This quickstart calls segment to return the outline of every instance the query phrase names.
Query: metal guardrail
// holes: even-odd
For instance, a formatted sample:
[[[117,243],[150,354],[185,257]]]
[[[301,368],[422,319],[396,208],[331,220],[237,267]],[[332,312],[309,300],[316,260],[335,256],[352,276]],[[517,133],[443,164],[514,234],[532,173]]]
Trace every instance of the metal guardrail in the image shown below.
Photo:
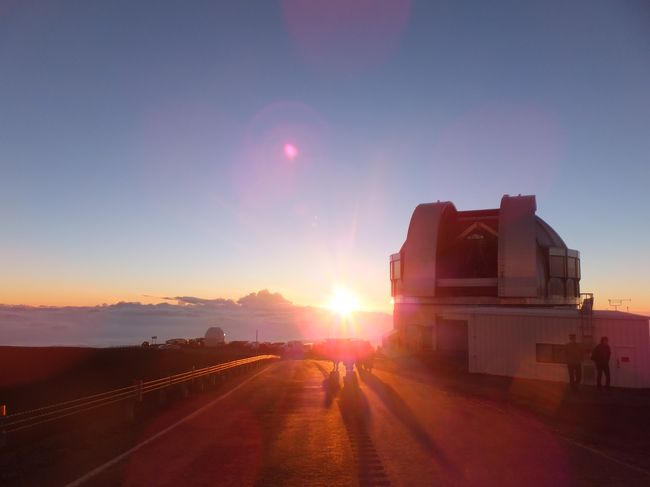
[[[256,364],[266,360],[279,359],[278,355],[259,355],[251,357],[228,362],[148,381],[139,381],[133,385],[96,394],[57,403],[34,409],[22,411],[7,415],[6,405],[0,405],[0,436],[16,432],[103,407],[130,399],[140,403],[145,395],[172,387],[176,385],[194,381],[198,379],[211,376],[215,378],[220,373],[243,366]]]

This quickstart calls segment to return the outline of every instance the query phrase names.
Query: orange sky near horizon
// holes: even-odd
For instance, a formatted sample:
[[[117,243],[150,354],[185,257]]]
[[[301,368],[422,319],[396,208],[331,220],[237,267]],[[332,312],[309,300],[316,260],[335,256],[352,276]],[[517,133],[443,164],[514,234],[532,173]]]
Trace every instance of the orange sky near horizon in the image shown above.
[[[58,288],[46,290],[41,286],[35,285],[26,289],[9,288],[0,285],[0,304],[11,305],[44,306],[95,306],[105,304],[113,304],[121,301],[126,302],[139,302],[145,304],[153,304],[170,301],[164,297],[190,296],[208,299],[222,298],[236,300],[252,292],[257,292],[264,288],[223,290],[207,289],[185,289],[185,293],[159,289],[145,293],[131,291],[120,293],[107,290],[68,286],[62,286]],[[299,306],[329,307],[336,285],[332,285],[330,289],[319,295],[315,295],[274,288],[268,288],[271,293],[279,292],[286,299]],[[358,301],[356,308],[360,311],[371,311],[392,312],[392,306],[390,296],[386,294],[385,299],[373,299],[354,288],[346,286]]]
[[[186,288],[184,292],[173,292],[168,289],[157,289],[142,293],[132,290],[120,293],[97,288],[68,285],[51,288],[36,283],[26,288],[11,288],[5,285],[0,285],[0,304],[11,305],[44,306],[93,306],[105,304],[113,304],[121,301],[154,304],[167,301],[162,297],[191,296],[208,299],[219,298],[236,300],[252,292],[256,292],[262,289],[234,289],[230,291],[215,289]],[[623,302],[618,310],[624,311],[629,307],[629,312],[650,315],[650,299],[642,291],[630,294],[611,294],[614,290],[610,285],[600,288],[589,288],[584,292],[595,292],[595,309],[614,309],[608,302],[608,296],[632,300]],[[268,288],[272,292],[278,292],[294,304],[300,306],[311,306],[327,308],[335,288],[334,284],[328,291],[326,285],[320,295],[309,294],[288,288],[284,289]],[[388,293],[384,296],[375,296],[364,294],[363,289],[346,286],[357,298],[359,311],[375,311],[392,313],[392,304]]]

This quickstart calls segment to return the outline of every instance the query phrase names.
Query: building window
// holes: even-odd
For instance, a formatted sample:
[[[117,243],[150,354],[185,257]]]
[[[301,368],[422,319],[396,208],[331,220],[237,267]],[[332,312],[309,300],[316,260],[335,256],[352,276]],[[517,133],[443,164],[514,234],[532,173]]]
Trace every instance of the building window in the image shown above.
[[[578,270],[577,259],[572,257],[568,257],[567,262],[567,276],[570,278],[578,278]]]
[[[401,279],[401,260],[393,260],[390,264],[390,276],[391,280],[397,280]]]
[[[549,363],[566,364],[566,358],[565,345],[560,344],[556,344],[536,343],[536,361],[542,363]]]
[[[558,277],[562,278],[566,277],[566,270],[565,266],[566,262],[566,258],[562,256],[551,255],[549,258],[549,271],[550,277]]]
[[[567,279],[566,284],[566,296],[569,297],[577,297],[578,293],[576,287],[576,282],[572,279]]]

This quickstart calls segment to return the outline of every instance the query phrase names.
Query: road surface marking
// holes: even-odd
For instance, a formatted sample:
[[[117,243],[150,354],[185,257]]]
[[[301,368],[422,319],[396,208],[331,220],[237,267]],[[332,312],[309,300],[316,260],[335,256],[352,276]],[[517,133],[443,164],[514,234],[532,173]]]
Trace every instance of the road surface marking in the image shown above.
[[[266,371],[267,367],[245,380],[236,386],[197,410],[191,413],[128,450],[92,470],[76,480],[67,484],[67,487],[76,487],[83,484],[98,474],[118,463],[125,458],[182,424],[199,415],[236,391]]]

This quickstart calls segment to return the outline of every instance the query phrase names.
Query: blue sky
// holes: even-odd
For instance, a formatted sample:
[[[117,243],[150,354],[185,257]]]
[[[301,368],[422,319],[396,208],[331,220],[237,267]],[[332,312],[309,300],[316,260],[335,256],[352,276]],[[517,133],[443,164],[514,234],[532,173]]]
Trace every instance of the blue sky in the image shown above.
[[[0,302],[38,304],[92,304],[151,296],[186,295],[237,297],[267,287],[300,304],[322,304],[336,282],[352,288],[368,308],[389,309],[388,255],[401,247],[412,210],[420,202],[451,199],[459,209],[497,207],[503,194],[537,194],[538,211],[583,258],[583,290],[597,292],[597,304],[605,307],[607,298],[632,297],[635,309],[650,310],[648,287],[650,226],[647,214],[650,204],[650,8],[646,1],[578,2],[335,1],[326,2],[125,2],[6,0],[0,3],[0,261]],[[287,143],[296,147],[297,157],[287,159],[282,150]]]

